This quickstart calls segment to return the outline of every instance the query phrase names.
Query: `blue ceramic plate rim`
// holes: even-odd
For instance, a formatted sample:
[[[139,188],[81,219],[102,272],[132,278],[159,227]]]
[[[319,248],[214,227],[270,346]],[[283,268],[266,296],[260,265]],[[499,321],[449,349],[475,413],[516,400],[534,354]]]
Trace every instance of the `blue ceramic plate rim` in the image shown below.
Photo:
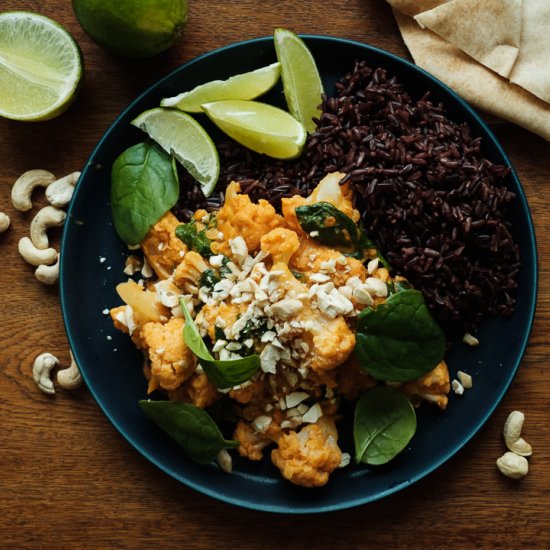
[[[535,235],[531,214],[524,191],[509,159],[491,130],[473,109],[458,95],[435,77],[410,62],[384,50],[357,41],[320,35],[299,35],[306,41],[327,41],[331,43],[358,47],[364,50],[366,54],[373,52],[420,73],[433,84],[434,89],[440,88],[453,98],[459,109],[468,113],[485,131],[493,141],[492,145],[511,168],[511,176],[517,188],[517,200],[526,217],[529,234],[527,238],[530,245],[529,253],[533,259],[531,285],[532,289],[528,312],[529,322],[522,335],[519,352],[507,369],[508,374],[504,384],[483,417],[477,423],[470,425],[470,432],[437,460],[431,462],[419,473],[382,491],[325,505],[309,505],[296,507],[290,502],[285,505],[274,505],[268,502],[260,502],[249,496],[236,497],[227,495],[213,487],[198,483],[176,471],[163,462],[155,453],[150,453],[129,435],[124,425],[116,420],[103,401],[102,396],[90,382],[85,364],[80,351],[75,345],[68,305],[70,298],[67,293],[67,276],[68,268],[64,260],[66,243],[68,239],[69,225],[65,227],[62,235],[60,269],[60,293],[63,318],[70,346],[81,369],[83,377],[93,397],[112,424],[129,443],[148,460],[169,475],[190,487],[209,496],[234,505],[257,510],[280,513],[317,513],[344,509],[353,507],[380,499],[403,489],[428,475],[447,461],[468,443],[493,413],[508,389],[517,371],[523,357],[533,325],[538,285],[538,261]],[[93,160],[116,127],[134,106],[175,77],[194,65],[220,53],[243,46],[259,45],[272,40],[271,36],[267,36],[231,44],[206,53],[180,66],[148,88],[128,105],[107,130],[94,149],[83,171],[75,190],[75,200],[90,171],[95,169]],[[68,209],[68,220],[72,217],[76,201],[73,201]]]

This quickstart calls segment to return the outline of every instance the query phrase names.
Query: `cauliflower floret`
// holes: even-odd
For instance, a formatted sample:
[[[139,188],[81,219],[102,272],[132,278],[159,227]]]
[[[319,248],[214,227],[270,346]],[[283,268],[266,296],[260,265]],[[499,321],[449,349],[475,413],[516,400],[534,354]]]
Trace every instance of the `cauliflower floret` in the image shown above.
[[[278,263],[273,266],[272,271],[283,273],[279,278],[279,289],[282,295],[289,297],[300,296],[304,307],[289,318],[300,322],[305,328],[304,332],[299,337],[309,345],[310,368],[319,373],[326,370],[334,369],[343,363],[349,356],[355,345],[355,336],[342,315],[334,318],[329,318],[322,314],[318,308],[314,308],[308,295],[308,287],[296,279],[285,263]]]
[[[331,204],[349,217],[355,222],[360,221],[360,213],[352,206],[353,192],[348,183],[342,185],[338,184],[345,174],[339,172],[335,172],[326,175],[307,198],[296,195],[289,198],[283,198],[281,202],[282,206],[283,215],[289,227],[298,232],[301,236],[305,236],[305,233],[298,222],[295,211],[296,207],[314,204],[320,202],[326,202]]]
[[[354,258],[344,256],[341,252],[317,243],[308,237],[304,237],[301,241],[300,247],[292,257],[290,264],[291,268],[306,275],[310,275],[321,272],[327,275],[335,286],[344,286],[349,278],[354,277],[359,277],[363,282],[367,276],[367,271],[362,262]]]
[[[285,220],[278,214],[270,203],[262,199],[257,203],[252,203],[248,195],[240,194],[240,186],[237,182],[233,182],[227,187],[224,204],[216,216],[218,232],[223,233],[224,241],[220,243],[212,243],[212,249],[217,254],[221,253],[231,257],[231,250],[228,241],[242,235],[250,253],[259,250],[261,237],[273,229],[286,226]]]
[[[205,374],[196,372],[175,390],[169,391],[168,396],[170,401],[183,401],[194,404],[196,406],[202,408],[209,407],[219,399],[220,395],[214,385],[210,382]]]
[[[419,397],[422,399],[435,404],[441,409],[445,409],[448,403],[448,397],[447,395],[450,391],[449,373],[445,361],[441,361],[434,369],[418,379],[403,385],[400,389],[410,397]]]
[[[326,484],[330,474],[340,465],[342,458],[342,453],[337,444],[338,435],[333,419],[323,416],[314,424],[307,425],[298,432],[292,431],[282,435],[278,441],[278,448],[271,451],[271,458],[274,465],[280,469],[282,475],[294,484],[306,487],[318,487]]]
[[[237,450],[240,456],[256,461],[262,460],[263,455],[263,449],[273,441],[265,436],[254,431],[250,424],[240,420],[237,425],[233,436],[240,444]]]
[[[200,278],[203,272],[210,268],[201,255],[194,251],[191,251],[186,254],[177,267],[174,274],[174,282],[177,287],[188,293],[197,294],[200,286]]]
[[[175,230],[181,222],[175,217],[169,210],[149,231],[140,245],[146,257],[157,276],[161,279],[165,279],[171,276],[175,268],[181,261],[183,256],[187,251],[187,247],[175,234]]]
[[[282,262],[283,263],[288,264],[292,255],[300,248],[300,242],[296,233],[296,232],[283,228],[277,228],[262,236],[261,241],[261,250],[267,253],[269,253],[274,263]]]
[[[193,374],[196,364],[196,359],[194,355],[184,343],[182,335],[184,320],[180,318],[173,318],[165,324],[157,322],[150,322],[144,325],[141,335],[147,349],[151,365],[151,376],[158,381],[160,387],[167,390],[174,390]]]

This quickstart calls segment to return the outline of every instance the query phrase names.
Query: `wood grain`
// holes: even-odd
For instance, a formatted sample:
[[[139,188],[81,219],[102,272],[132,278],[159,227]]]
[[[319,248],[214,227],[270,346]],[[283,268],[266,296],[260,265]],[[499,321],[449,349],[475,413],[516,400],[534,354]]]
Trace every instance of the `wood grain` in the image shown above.
[[[0,208],[12,217],[12,228],[0,236],[2,288],[0,366],[0,411],[4,427],[0,433],[0,548],[134,548],[149,547],[272,549],[279,548],[550,548],[550,368],[550,291],[545,283],[550,265],[550,144],[507,123],[495,130],[518,172],[529,200],[537,232],[541,281],[536,321],[525,358],[510,391],[486,426],[454,459],[408,490],[384,500],[352,510],[318,516],[295,517],[272,515],[239,509],[217,502],[171,480],[134,451],[108,422],[86,389],[47,396],[39,392],[32,381],[31,368],[35,355],[48,349],[67,364],[68,354],[57,289],[44,287],[34,279],[32,270],[17,254],[17,241],[27,233],[31,216],[15,212],[9,199],[11,185],[23,171],[41,166],[60,176],[81,168],[99,138],[118,114],[139,92],[185,61],[207,51],[243,39],[271,34],[278,25],[300,32],[353,38],[407,57],[388,5],[382,0],[352,0],[341,2],[272,0],[208,1],[190,0],[189,25],[177,46],[151,62],[123,62],[102,51],[82,32],[67,0],[30,1],[6,0],[0,9],[36,11],[60,21],[73,35],[83,50],[87,78],[78,100],[62,117],[44,124],[23,124],[0,119]],[[500,431],[507,414],[515,408],[526,413],[525,435],[534,447],[530,474],[519,483],[505,479],[495,470],[494,461],[504,451]]]

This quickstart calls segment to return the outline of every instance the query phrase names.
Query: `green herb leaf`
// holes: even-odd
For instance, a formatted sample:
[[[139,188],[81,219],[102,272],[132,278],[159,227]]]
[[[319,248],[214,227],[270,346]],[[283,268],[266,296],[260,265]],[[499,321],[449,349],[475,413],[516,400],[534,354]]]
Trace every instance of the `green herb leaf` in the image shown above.
[[[122,240],[128,244],[134,245],[141,242],[153,224],[157,222],[177,201],[179,194],[179,182],[175,160],[150,140],[131,147],[122,153],[113,164],[111,174],[111,206],[115,229]]]
[[[189,348],[197,357],[199,362],[208,378],[217,388],[224,389],[230,388],[243,383],[250,379],[257,371],[260,367],[261,362],[260,358],[256,353],[240,359],[230,360],[215,360],[206,346],[190,314],[184,299],[180,298],[180,302],[185,316],[185,323],[183,333],[185,343]]]
[[[330,203],[324,202],[318,202],[313,204],[300,206],[295,209],[298,221],[303,230],[313,239],[328,246],[353,250],[346,255],[365,261],[364,250],[375,250],[380,261],[386,268],[390,269],[389,265],[379,252],[376,246],[367,236],[361,225],[356,223],[348,216]]]
[[[214,421],[206,411],[194,405],[182,402],[140,400],[139,404],[145,414],[178,443],[188,457],[201,464],[206,464],[215,459],[220,451],[231,448],[236,448],[240,444],[236,441],[225,439]]]
[[[329,246],[346,247],[354,247],[358,241],[358,228],[354,221],[348,216],[329,203],[325,202],[318,202],[313,204],[300,206],[295,209],[296,215],[299,223],[303,230],[309,234],[313,239]],[[314,235],[310,235],[313,231]]]
[[[192,222],[182,224],[177,227],[175,231],[176,236],[185,244],[187,245],[188,249],[196,252],[205,257],[211,256],[212,252],[210,247],[211,241],[206,235],[206,228],[198,231],[195,220],[190,221]]]
[[[404,290],[389,296],[386,302],[374,309],[370,307],[363,310],[358,317],[355,351],[363,369],[376,379],[388,381],[404,382],[416,379],[434,369],[443,358],[445,351],[445,338],[442,330],[430,314],[421,293],[415,290]]]
[[[354,423],[355,461],[375,465],[385,464],[393,458],[405,448],[415,433],[417,423],[414,408],[410,402],[405,396],[394,389],[387,387],[379,387],[369,391],[361,396],[356,405]]]
[[[211,269],[206,269],[201,275],[199,281],[200,286],[202,287],[204,286],[211,289],[215,286],[215,284],[221,280],[220,277],[215,270]]]

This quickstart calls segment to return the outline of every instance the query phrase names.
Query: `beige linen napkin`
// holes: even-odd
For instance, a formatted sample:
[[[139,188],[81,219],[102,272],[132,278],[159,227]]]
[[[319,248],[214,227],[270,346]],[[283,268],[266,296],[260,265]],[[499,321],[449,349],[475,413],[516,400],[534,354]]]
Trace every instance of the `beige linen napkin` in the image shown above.
[[[537,41],[531,38],[543,31],[535,31],[532,23],[525,23],[534,17],[534,13],[542,14],[542,8],[534,10],[524,8],[530,1],[539,4],[538,0],[500,0],[500,7],[487,0],[487,8],[476,14],[475,10],[486,2],[466,0],[453,0],[449,3],[438,0],[425,0],[418,2],[411,0],[387,0],[395,8],[394,13],[404,40],[416,64],[436,76],[476,107],[524,127],[550,141],[550,105],[525,89],[537,90],[539,95],[547,94],[550,102],[550,64],[541,63],[541,51]],[[467,7],[472,9],[480,21],[488,23],[497,11],[505,20],[505,30],[500,23],[491,32],[485,31],[485,37],[479,38],[480,30],[476,22],[474,31],[468,31],[468,38],[454,28],[451,19],[465,17]],[[428,29],[424,29],[410,16],[416,16],[417,20],[445,35],[449,40],[444,39]],[[524,39],[525,25],[528,29],[529,39]],[[437,17],[432,16],[436,10],[442,10]],[[508,77],[522,86],[512,83]],[[520,17],[518,6],[522,8]],[[450,42],[457,42],[461,47]],[[547,32],[550,38],[550,27]]]

